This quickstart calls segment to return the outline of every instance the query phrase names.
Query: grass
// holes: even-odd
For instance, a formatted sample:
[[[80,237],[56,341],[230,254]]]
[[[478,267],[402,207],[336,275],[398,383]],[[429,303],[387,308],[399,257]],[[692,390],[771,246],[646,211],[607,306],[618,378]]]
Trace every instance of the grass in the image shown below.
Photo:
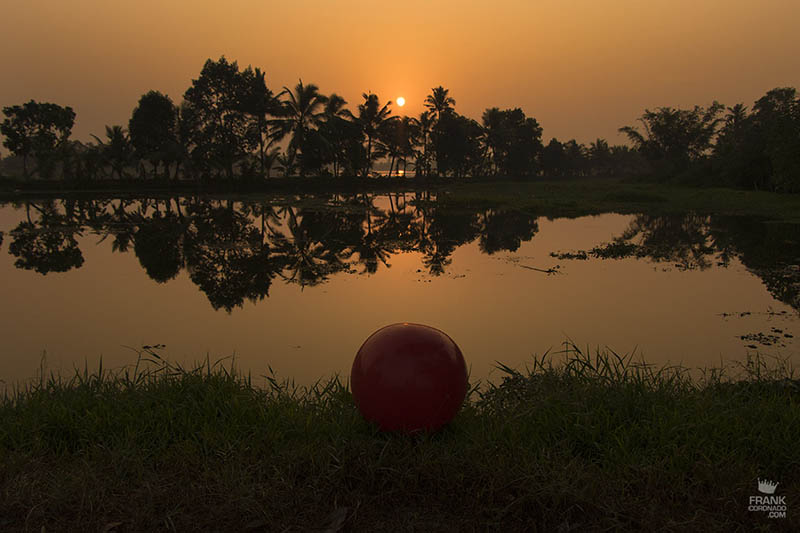
[[[662,214],[693,212],[720,215],[745,215],[785,222],[800,223],[800,195],[725,188],[698,187],[656,183],[638,180],[607,178],[577,178],[514,180],[502,180],[486,178],[420,180],[400,178],[357,179],[335,178],[273,178],[267,182],[217,183],[203,185],[153,181],[107,181],[99,183],[89,182],[82,188],[75,188],[74,182],[44,181],[22,182],[0,178],[0,200],[17,200],[33,198],[148,196],[168,197],[180,194],[210,194],[242,200],[260,198],[265,195],[296,194],[304,195],[366,192],[378,194],[394,191],[433,189],[448,200],[448,205],[475,208],[515,208],[550,217],[591,215],[608,212]]]
[[[454,185],[447,189],[450,202],[466,206],[491,208],[499,205],[516,208],[551,217],[588,215],[608,212],[662,214],[693,212],[718,215],[744,215],[785,222],[800,223],[800,195],[725,188],[697,187],[629,180],[584,178],[555,180],[498,182],[482,182]]]
[[[169,365],[148,349],[135,367],[115,372],[85,370],[68,379],[45,377],[7,396],[0,406],[0,529],[4,531],[141,531],[145,530],[362,531],[571,531],[625,529],[746,531],[797,527],[800,521],[800,385],[787,365],[768,365],[757,357],[741,368],[708,371],[698,377],[680,368],[655,369],[605,349],[589,353],[570,345],[564,354],[535,358],[524,373],[502,366],[504,380],[475,386],[458,417],[439,434],[397,435],[380,433],[358,415],[346,384],[337,378],[304,389],[269,377],[264,387],[220,364],[204,364],[191,370]],[[774,520],[746,510],[759,476],[779,481],[778,494],[787,496],[787,518]]]

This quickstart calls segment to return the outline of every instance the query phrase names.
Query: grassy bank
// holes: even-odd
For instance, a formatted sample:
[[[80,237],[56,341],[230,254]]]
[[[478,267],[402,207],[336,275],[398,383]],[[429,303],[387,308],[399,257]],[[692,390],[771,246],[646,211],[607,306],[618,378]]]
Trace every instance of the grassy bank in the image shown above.
[[[410,436],[381,434],[359,417],[346,386],[336,379],[305,390],[272,380],[263,388],[221,367],[207,365],[189,372],[161,363],[115,373],[82,373],[69,380],[43,379],[5,400],[0,410],[0,530],[78,531],[207,530],[301,531],[315,528],[334,531],[570,530],[629,529],[686,530],[746,530],[796,527],[800,522],[800,385],[786,369],[771,371],[759,360],[738,374],[714,372],[697,381],[677,370],[653,371],[607,352],[589,355],[573,349],[561,365],[538,359],[526,374],[509,371],[502,384],[477,387],[456,420],[438,434]],[[787,496],[787,518],[773,519],[747,510],[758,476],[780,481],[777,494]]]
[[[578,216],[608,212],[662,214],[693,212],[720,215],[745,215],[785,222],[800,223],[800,195],[724,188],[706,188],[643,182],[632,180],[598,179],[564,179],[558,180],[499,182],[477,182],[469,184],[453,185],[448,191],[453,201],[468,206],[480,206],[493,207],[499,205],[516,208],[553,217],[560,216]]]
[[[515,208],[550,217],[587,215],[609,212],[662,214],[692,211],[718,215],[746,215],[786,222],[800,223],[800,195],[722,188],[705,188],[606,178],[512,180],[470,179],[465,180],[396,178],[354,179],[315,178],[274,178],[265,182],[217,182],[201,184],[192,182],[178,183],[171,181],[123,181],[88,182],[79,186],[71,182],[0,180],[0,200],[11,201],[48,198],[161,197],[202,194],[237,199],[252,199],[276,195],[304,196],[309,195],[368,193],[378,194],[397,191],[434,190],[455,206],[490,208]]]

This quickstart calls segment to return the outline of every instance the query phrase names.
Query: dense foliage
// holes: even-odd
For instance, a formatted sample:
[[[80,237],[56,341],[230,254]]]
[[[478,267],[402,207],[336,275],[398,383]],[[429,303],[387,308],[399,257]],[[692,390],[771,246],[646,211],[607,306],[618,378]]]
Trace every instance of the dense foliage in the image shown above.
[[[376,165],[383,165],[389,175],[407,175],[410,169],[418,177],[498,176],[520,178],[539,176],[649,176],[698,183],[793,192],[800,190],[800,100],[794,88],[771,89],[749,110],[741,103],[728,108],[717,102],[688,109],[665,107],[643,111],[640,127],[626,126],[619,129],[629,137],[630,146],[610,146],[603,138],[584,146],[574,140],[542,142],[542,125],[519,109],[486,108],[480,122],[459,114],[448,89],[436,86],[424,102],[426,110],[416,117],[394,115],[391,101],[382,102],[377,94],[365,93],[353,113],[346,108],[347,102],[337,94],[324,95],[316,85],[300,81],[292,88],[284,87],[276,95],[267,87],[265,75],[259,68],[242,68],[223,57],[216,61],[208,60],[177,106],[163,93],[150,90],[139,99],[126,129],[118,125],[106,126],[106,138],[89,144],[68,140],[75,115],[71,108],[32,101],[22,106],[6,107],[0,131],[5,136],[4,145],[22,160],[22,174],[29,176],[28,159],[32,155],[37,163],[35,172],[44,177],[55,175],[58,168],[67,179],[132,178],[251,180],[269,178],[274,171],[285,176],[374,176]]]

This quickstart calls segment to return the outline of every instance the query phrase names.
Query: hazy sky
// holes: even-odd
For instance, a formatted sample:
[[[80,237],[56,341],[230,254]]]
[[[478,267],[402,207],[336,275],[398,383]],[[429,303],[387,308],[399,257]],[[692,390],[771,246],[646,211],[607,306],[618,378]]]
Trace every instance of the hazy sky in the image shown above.
[[[450,89],[458,111],[478,120],[486,107],[519,107],[542,123],[546,140],[553,136],[587,142],[601,136],[613,143],[624,142],[616,128],[633,123],[646,107],[706,105],[715,98],[728,106],[741,101],[748,105],[772,87],[800,85],[800,0],[426,0],[368,1],[354,0],[228,1],[102,0],[0,0],[0,107],[34,99],[72,106],[78,115],[73,137],[86,141],[90,133],[101,134],[105,124],[125,124],[140,95],[152,88],[167,93],[178,103],[207,58],[225,57],[265,70],[269,87],[276,91],[301,79],[317,84],[323,93],[339,92],[353,109],[369,89],[385,100],[404,96],[408,102],[403,112],[417,115],[430,88],[441,84]]]

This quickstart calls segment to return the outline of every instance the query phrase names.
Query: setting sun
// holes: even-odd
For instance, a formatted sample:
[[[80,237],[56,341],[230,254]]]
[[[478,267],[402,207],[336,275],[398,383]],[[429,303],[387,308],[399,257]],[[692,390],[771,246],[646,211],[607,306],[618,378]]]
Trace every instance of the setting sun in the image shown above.
[[[399,107],[403,107],[404,106],[406,102],[404,97],[401,96],[396,99],[396,102]]]

